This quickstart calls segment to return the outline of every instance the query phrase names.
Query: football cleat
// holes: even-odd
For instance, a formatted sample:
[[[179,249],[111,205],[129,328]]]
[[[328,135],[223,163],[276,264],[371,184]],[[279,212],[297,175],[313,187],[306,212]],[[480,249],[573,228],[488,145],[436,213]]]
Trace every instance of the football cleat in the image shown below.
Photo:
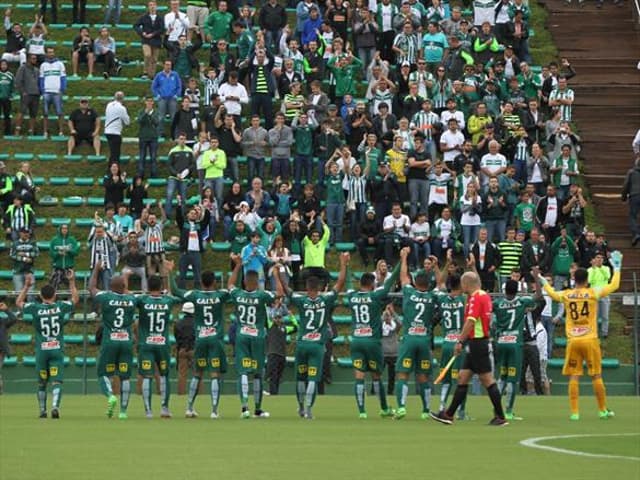
[[[576,421],[580,420],[580,414],[578,413],[574,413],[570,415],[569,419],[572,421]]]
[[[444,411],[436,414],[432,412],[429,414],[432,419],[440,423],[442,423],[448,425],[452,425],[454,420],[453,417],[451,417]]]
[[[255,410],[253,417],[256,418],[268,418],[270,417],[270,413],[266,411],[260,410]]]
[[[59,409],[57,408],[53,408],[51,412],[51,418],[54,419],[58,419],[60,418]]]
[[[198,417],[198,413],[195,410],[191,409],[187,409],[185,412],[185,418],[196,418]]]
[[[108,399],[108,406],[106,412],[106,414],[108,418],[112,418],[114,413],[115,408],[117,403],[117,397],[113,395],[110,395]]]
[[[172,414],[171,413],[167,407],[162,407],[160,417],[163,418],[168,419],[172,418]]]
[[[509,423],[505,418],[495,417],[489,422],[488,426],[505,426],[509,425]]]
[[[393,418],[396,420],[399,420],[405,417],[407,412],[406,413],[406,408],[402,407],[399,408],[395,410]]]

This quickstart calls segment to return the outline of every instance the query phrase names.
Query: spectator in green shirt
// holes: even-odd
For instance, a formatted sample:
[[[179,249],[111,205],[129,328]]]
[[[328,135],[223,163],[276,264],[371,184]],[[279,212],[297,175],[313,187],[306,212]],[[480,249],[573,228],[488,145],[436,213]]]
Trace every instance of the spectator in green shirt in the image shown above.
[[[521,196],[521,201],[515,206],[513,217],[516,229],[524,231],[528,236],[534,226],[535,212],[536,207],[530,200],[530,196],[528,192],[524,191]]]
[[[315,276],[321,279],[324,283],[324,285],[328,284],[330,277],[325,268],[325,259],[326,249],[329,243],[330,236],[330,232],[329,228],[322,218],[320,219],[323,229],[322,234],[317,230],[311,230],[304,238],[302,243],[304,254],[303,268],[300,280],[302,284],[306,284],[306,279],[311,276]]]
[[[226,0],[220,0],[218,3],[218,10],[211,12],[205,23],[204,30],[206,35],[206,39],[211,42],[211,46],[212,50],[216,48],[216,42],[221,39],[223,39],[230,43],[231,37],[231,27],[233,20],[233,15],[228,12],[228,6]]]
[[[595,255],[591,262],[591,266],[588,270],[588,281],[592,289],[593,288],[601,288],[609,284],[611,277],[611,272],[610,268],[604,265],[604,255],[600,252]],[[598,316],[600,321],[601,337],[605,339],[608,337],[609,322],[610,300],[608,296],[604,296],[599,299],[597,308]]]
[[[347,94],[355,92],[355,77],[357,72],[362,71],[363,63],[360,59],[356,57],[349,51],[346,55],[339,57],[335,56],[330,59],[328,63],[328,67],[335,79],[335,96],[334,103],[340,108],[343,103],[343,97]]]

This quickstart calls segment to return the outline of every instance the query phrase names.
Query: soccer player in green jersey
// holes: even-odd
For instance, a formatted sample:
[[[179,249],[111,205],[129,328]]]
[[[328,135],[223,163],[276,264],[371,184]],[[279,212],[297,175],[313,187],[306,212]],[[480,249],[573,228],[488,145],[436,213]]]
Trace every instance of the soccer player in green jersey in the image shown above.
[[[97,262],[92,273],[89,283],[89,291],[95,302],[101,306],[102,330],[102,340],[97,368],[98,382],[102,392],[108,398],[107,417],[112,418],[117,402],[117,398],[113,393],[111,377],[117,375],[120,379],[121,390],[119,419],[127,419],[127,410],[131,389],[130,379],[133,354],[133,338],[132,327],[135,322],[136,304],[136,296],[126,292],[125,279],[121,276],[114,276],[110,282],[110,291],[101,291],[96,287],[101,268],[101,263]]]
[[[169,325],[172,320],[172,307],[182,301],[178,298],[163,294],[163,279],[159,276],[151,276],[148,281],[149,294],[137,297],[137,307],[139,312],[138,327],[138,340],[139,372],[143,376],[142,393],[146,417],[150,419],[153,417],[151,408],[152,386],[152,380],[157,366],[159,375],[161,402],[161,418],[171,418],[169,407],[170,388],[169,379],[169,371],[171,352],[169,341]]]
[[[306,279],[306,295],[298,294],[288,291],[291,302],[297,309],[299,318],[297,340],[295,352],[296,389],[299,416],[308,419],[313,419],[312,410],[315,401],[317,386],[322,377],[323,360],[325,352],[325,345],[328,335],[328,321],[333,310],[339,294],[344,287],[348,262],[350,257],[348,253],[343,253],[340,257],[340,269],[339,276],[335,285],[329,292],[321,293],[323,281],[314,275]]]
[[[26,303],[27,294],[34,283],[32,274],[25,275],[25,282],[22,290],[16,300],[16,306],[21,309],[24,315],[31,315],[35,334],[36,369],[38,376],[38,387],[37,394],[40,411],[40,418],[47,418],[47,385],[50,380],[52,384],[52,403],[51,418],[58,419],[62,392],[64,361],[64,325],[68,320],[78,302],[79,296],[76,288],[74,272],[70,269],[67,273],[71,295],[71,301],[65,301],[57,300],[55,289],[50,285],[43,286],[40,291],[40,301]]]
[[[518,282],[510,279],[505,283],[505,296],[493,299],[493,310],[495,317],[495,327],[497,350],[497,357],[495,369],[499,373],[500,383],[502,383],[502,393],[507,393],[507,405],[505,415],[506,420],[514,420],[513,409],[516,395],[522,371],[523,331],[528,311],[534,309],[537,304],[536,298],[529,296],[516,296],[518,291]]]
[[[464,316],[465,298],[462,292],[460,281],[460,276],[457,274],[449,274],[447,280],[448,291],[439,291],[435,298],[436,309],[442,329],[443,340],[442,353],[440,364],[442,366],[446,365],[454,354],[455,345],[459,340]],[[464,355],[463,351],[457,358],[443,379],[440,395],[440,412],[445,410],[452,383],[457,380],[458,373],[463,363]],[[462,419],[466,418],[464,408],[466,402],[463,402],[459,408],[458,413],[458,418]]]
[[[241,401],[242,412],[241,417],[246,419],[251,417],[248,406],[249,388],[249,375],[254,374],[253,389],[255,406],[254,411],[254,418],[268,418],[270,414],[262,409],[263,381],[266,330],[268,320],[267,307],[272,304],[276,296],[283,296],[284,292],[279,275],[275,275],[276,285],[276,293],[260,290],[260,277],[256,271],[250,270],[245,273],[245,289],[236,288],[236,281],[242,266],[242,259],[240,255],[232,255],[234,269],[228,280],[228,287],[231,303],[235,305],[235,313],[237,324],[235,351],[235,364],[238,374],[238,389]]]
[[[207,369],[211,378],[210,391],[212,412],[209,418],[214,419],[219,419],[218,409],[222,384],[222,374],[226,373],[227,367],[226,355],[224,349],[224,305],[229,299],[229,292],[224,289],[216,289],[215,273],[211,271],[206,271],[201,274],[202,290],[182,290],[177,287],[174,274],[170,274],[170,286],[172,294],[184,301],[192,302],[195,306],[194,317],[195,340],[193,376],[189,385],[188,398],[185,417],[195,419],[198,415],[194,408],[194,404],[203,375]],[[171,261],[168,268],[169,273],[173,271],[174,265]]]
[[[387,404],[386,393],[381,378],[383,367],[383,358],[381,342],[382,334],[382,311],[386,305],[385,301],[391,289],[397,283],[400,267],[399,262],[394,269],[391,276],[385,281],[382,287],[374,288],[375,276],[371,273],[364,273],[360,280],[360,291],[349,290],[346,294],[346,302],[351,312],[352,326],[351,356],[354,369],[355,383],[354,390],[360,418],[365,420],[367,416],[365,409],[365,374],[370,371],[373,382],[374,391],[379,398],[381,407],[380,415],[384,417],[393,417],[393,412]]]
[[[411,283],[411,278],[408,271],[407,258],[411,252],[410,248],[403,248],[400,253],[400,282],[402,287],[403,301],[402,306],[403,314],[402,341],[400,345],[396,367],[396,379],[395,392],[398,407],[394,415],[394,419],[402,419],[406,414],[406,401],[408,393],[408,381],[410,373],[414,372],[423,409],[421,419],[428,419],[431,388],[429,377],[431,370],[432,359],[430,346],[432,330],[432,322],[435,294],[429,290],[429,278],[426,273],[419,273],[415,279],[415,288]]]

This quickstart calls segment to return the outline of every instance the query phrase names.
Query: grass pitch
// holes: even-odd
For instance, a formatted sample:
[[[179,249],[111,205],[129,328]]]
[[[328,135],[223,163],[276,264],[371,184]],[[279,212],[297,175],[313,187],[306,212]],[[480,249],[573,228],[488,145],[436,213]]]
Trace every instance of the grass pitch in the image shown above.
[[[418,401],[414,396],[408,406],[409,415],[401,421],[378,418],[377,402],[367,397],[369,419],[358,420],[354,399],[344,396],[319,397],[314,412],[317,419],[308,421],[297,418],[295,398],[291,396],[266,397],[264,403],[273,418],[244,420],[239,419],[238,398],[224,395],[221,401],[222,420],[210,420],[208,395],[199,396],[196,406],[202,416],[194,420],[183,418],[185,397],[172,397],[173,420],[144,419],[140,397],[131,398],[128,421],[108,420],[104,415],[107,400],[98,396],[64,396],[60,420],[38,420],[35,394],[0,396],[0,480],[59,479],[190,479],[396,479],[434,477],[448,480],[475,479],[633,479],[640,478],[640,403],[636,397],[611,397],[610,404],[617,414],[614,419],[603,421],[597,418],[594,397],[581,398],[582,419],[578,422],[569,422],[565,397],[521,398],[517,399],[517,414],[525,418],[501,429],[485,426],[491,415],[487,397],[471,397],[467,408],[475,420],[456,423],[452,428],[419,418]],[[631,459],[578,456],[526,447],[519,443],[525,438],[589,434],[585,437],[543,440],[540,444],[584,453],[635,457]],[[158,396],[154,396],[154,413],[159,414]]]

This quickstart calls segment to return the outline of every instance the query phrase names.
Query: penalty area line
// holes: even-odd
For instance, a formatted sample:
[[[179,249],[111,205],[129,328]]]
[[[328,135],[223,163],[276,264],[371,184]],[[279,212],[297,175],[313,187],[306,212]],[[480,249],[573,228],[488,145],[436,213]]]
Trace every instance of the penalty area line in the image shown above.
[[[640,433],[620,433],[616,434],[584,434],[562,435],[539,437],[524,439],[519,442],[522,446],[550,451],[552,452],[577,456],[593,458],[613,459],[637,461],[640,461],[640,457],[605,454],[600,454],[584,452],[579,450],[573,450],[545,445],[541,445],[540,442],[555,440],[577,438],[602,437],[640,436]]]

